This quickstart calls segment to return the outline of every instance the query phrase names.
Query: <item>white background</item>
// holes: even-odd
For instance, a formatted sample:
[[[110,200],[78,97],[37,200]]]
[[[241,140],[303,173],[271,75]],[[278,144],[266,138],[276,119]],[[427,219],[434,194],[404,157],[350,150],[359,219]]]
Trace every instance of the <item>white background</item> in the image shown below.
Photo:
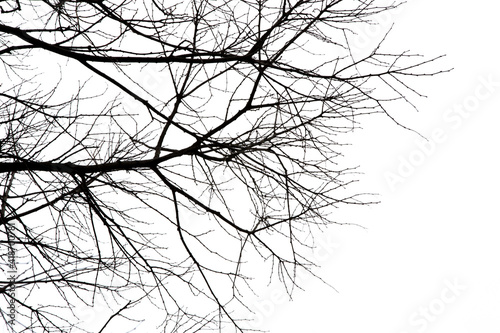
[[[322,268],[315,271],[334,287],[338,292],[313,279],[302,282],[305,291],[295,293],[292,302],[288,302],[275,291],[267,290],[258,302],[254,302],[261,328],[276,333],[288,332],[385,333],[446,332],[500,332],[500,254],[498,205],[500,181],[499,141],[500,67],[498,2],[485,0],[471,2],[444,0],[440,1],[414,0],[391,17],[395,24],[386,45],[391,51],[410,50],[430,57],[446,54],[445,66],[454,68],[453,72],[415,83],[428,98],[415,100],[419,113],[406,109],[395,117],[403,123],[429,138],[435,130],[441,130],[445,137],[421,160],[416,159],[423,154],[417,143],[423,140],[417,135],[401,128],[382,117],[368,117],[362,122],[363,129],[354,134],[349,157],[362,167],[361,184],[367,192],[377,192],[382,203],[376,206],[339,210],[339,221],[360,223],[368,229],[345,226],[329,229],[324,236],[326,247],[318,258]],[[402,159],[407,161],[413,157],[413,173],[391,187],[385,179],[388,172],[397,175]],[[463,106],[469,115],[450,121],[451,112]],[[487,98],[485,87],[480,81],[489,79],[496,82]],[[365,35],[376,40],[383,36],[383,32],[367,31]],[[384,32],[391,25],[383,22]],[[450,285],[458,285],[458,289],[450,289]]]
[[[302,278],[300,284],[305,290],[294,292],[293,301],[287,301],[279,289],[257,290],[262,296],[248,304],[255,312],[256,328],[276,333],[321,332],[349,333],[500,332],[500,235],[498,204],[500,183],[498,151],[500,115],[500,73],[498,39],[500,28],[498,17],[500,6],[494,1],[411,0],[387,21],[380,22],[380,30],[359,30],[361,39],[353,48],[375,45],[394,22],[394,26],[384,46],[392,52],[408,50],[431,57],[447,54],[446,59],[438,64],[445,68],[455,68],[451,73],[415,81],[415,85],[428,99],[413,99],[420,112],[407,109],[392,115],[402,123],[432,140],[426,143],[427,153],[421,146],[423,139],[413,132],[401,128],[382,115],[363,118],[362,128],[346,140],[353,144],[346,152],[346,160],[360,166],[363,174],[357,187],[367,192],[379,193],[380,204],[368,207],[343,207],[338,210],[338,221],[360,224],[366,228],[343,226],[332,228],[317,236],[319,246],[314,259],[322,266],[315,272],[331,285],[335,290],[312,278]],[[456,108],[471,109],[468,116],[457,118]],[[441,131],[445,138],[437,143],[431,139],[434,131]],[[400,177],[392,186],[387,180],[388,175]],[[400,163],[413,159],[404,169]],[[497,84],[484,85],[487,80]],[[95,326],[103,326],[95,319]],[[96,314],[103,309],[95,307]]]

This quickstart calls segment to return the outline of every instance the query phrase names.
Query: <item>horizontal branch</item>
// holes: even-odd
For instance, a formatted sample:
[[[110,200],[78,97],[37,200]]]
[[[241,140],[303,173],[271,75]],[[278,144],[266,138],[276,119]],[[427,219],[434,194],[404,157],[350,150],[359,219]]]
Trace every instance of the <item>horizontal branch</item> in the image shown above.
[[[30,171],[44,171],[71,174],[88,174],[118,171],[128,171],[155,167],[161,163],[176,157],[195,154],[200,147],[197,145],[193,145],[184,149],[176,151],[166,155],[156,158],[132,161],[120,161],[90,165],[80,165],[72,163],[63,163],[25,160],[13,162],[0,162],[0,173]]]
[[[229,55],[219,52],[194,52],[182,55],[172,56],[151,57],[145,56],[102,56],[77,52],[62,46],[48,43],[31,36],[25,31],[21,29],[0,24],[0,32],[8,33],[17,37],[37,48],[41,48],[54,53],[81,61],[108,63],[195,63],[199,64],[216,63],[222,63],[238,61],[253,63],[263,62],[252,58],[250,54],[240,55]]]
[[[27,171],[43,171],[73,174],[90,174],[98,172],[105,172],[125,170],[130,170],[142,168],[149,168],[155,165],[157,163],[152,160],[144,160],[142,161],[128,161],[120,162],[122,161],[92,165],[79,165],[71,163],[41,162],[32,161],[10,162],[0,162],[0,173]]]

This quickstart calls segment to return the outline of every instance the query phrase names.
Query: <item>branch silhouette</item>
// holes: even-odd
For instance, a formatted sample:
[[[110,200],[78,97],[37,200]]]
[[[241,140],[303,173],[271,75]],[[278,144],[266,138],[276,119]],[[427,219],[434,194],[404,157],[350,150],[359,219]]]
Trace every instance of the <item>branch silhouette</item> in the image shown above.
[[[309,257],[318,230],[339,223],[332,215],[333,208],[344,205],[372,204],[371,196],[350,189],[356,178],[356,168],[344,165],[341,158],[346,134],[358,128],[358,118],[381,112],[397,123],[400,101],[411,107],[411,96],[420,97],[408,79],[445,73],[431,68],[440,57],[428,58],[406,52],[384,51],[385,35],[373,49],[359,49],[352,43],[356,26],[367,23],[378,14],[394,8],[363,1],[186,1],[174,3],[160,0],[111,2],[106,0],[44,1],[2,1],[0,20],[0,172],[1,193],[0,248],[3,254],[14,253],[17,266],[13,279],[1,278],[2,310],[13,304],[14,318],[2,313],[8,331],[53,332],[116,332],[125,326],[143,332],[256,331],[247,318],[252,311],[246,297],[255,291],[254,278],[280,282],[291,296],[297,284],[298,270],[310,272],[316,263]],[[99,314],[88,315],[99,306]]]

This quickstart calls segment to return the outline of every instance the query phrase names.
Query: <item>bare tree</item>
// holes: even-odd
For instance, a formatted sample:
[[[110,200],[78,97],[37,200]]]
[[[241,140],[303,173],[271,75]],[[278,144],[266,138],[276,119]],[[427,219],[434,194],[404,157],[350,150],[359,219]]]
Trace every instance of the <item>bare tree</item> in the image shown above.
[[[78,308],[94,306],[97,297],[105,297],[108,319],[100,323],[102,332],[113,332],[125,320],[134,326],[141,320],[151,320],[161,332],[195,332],[204,330],[245,331],[251,326],[241,314],[250,311],[243,297],[252,291],[252,278],[266,276],[281,281],[289,294],[294,290],[298,269],[310,271],[314,264],[306,254],[314,245],[314,235],[322,226],[338,223],[330,213],[341,204],[365,204],[371,201],[347,186],[355,180],[355,169],[340,164],[342,135],[356,128],[358,116],[382,112],[395,121],[389,106],[400,107],[414,91],[405,82],[406,78],[440,73],[423,67],[436,59],[424,59],[410,53],[386,53],[381,45],[352,54],[353,26],[369,23],[370,18],[394,7],[361,0],[282,1],[262,0],[236,1],[227,0],[151,1],[66,0],[0,1],[0,60],[1,58],[0,109],[1,252],[5,255],[5,276],[0,283],[3,298],[2,312],[7,328],[17,332],[92,332]],[[148,314],[156,308],[154,319]]]

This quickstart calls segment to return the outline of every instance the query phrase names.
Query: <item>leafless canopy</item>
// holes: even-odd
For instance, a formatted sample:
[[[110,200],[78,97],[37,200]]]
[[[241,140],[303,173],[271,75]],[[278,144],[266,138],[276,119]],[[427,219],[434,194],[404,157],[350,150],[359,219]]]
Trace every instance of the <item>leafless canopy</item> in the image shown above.
[[[389,106],[408,102],[406,96],[416,92],[405,83],[407,77],[437,74],[421,67],[431,62],[405,52],[387,54],[380,43],[371,49],[354,49],[355,26],[366,24],[376,15],[395,6],[379,6],[370,1],[187,0],[183,1],[147,0],[0,0],[0,161],[1,203],[0,240],[2,255],[15,251],[17,278],[0,280],[3,315],[6,325],[17,332],[70,332],[91,331],[84,309],[104,299],[106,318],[98,323],[103,331],[115,332],[125,321],[130,329],[149,321],[161,332],[195,332],[204,330],[245,331],[249,326],[245,295],[252,291],[252,279],[267,271],[267,278],[279,280],[291,294],[298,269],[310,270],[314,263],[306,255],[314,243],[314,230],[335,222],[332,208],[342,204],[364,204],[369,202],[345,187],[353,180],[353,170],[338,163],[343,134],[355,129],[358,116],[381,112],[394,119]],[[14,326],[5,310],[10,302],[16,305]]]

